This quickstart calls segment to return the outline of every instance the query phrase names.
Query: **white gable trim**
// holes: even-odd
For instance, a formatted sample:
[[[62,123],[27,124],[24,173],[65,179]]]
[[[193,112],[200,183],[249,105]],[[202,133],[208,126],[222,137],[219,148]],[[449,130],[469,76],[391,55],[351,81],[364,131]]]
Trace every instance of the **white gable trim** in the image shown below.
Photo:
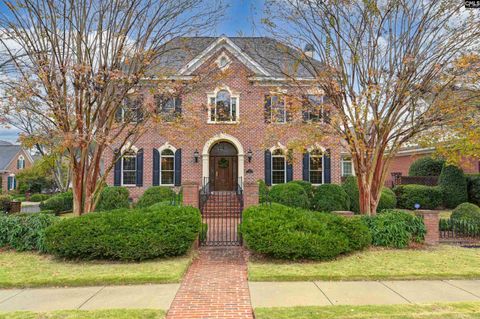
[[[223,48],[227,49],[231,53],[250,69],[256,73],[260,73],[266,76],[271,76],[268,72],[244,52],[232,41],[227,37],[223,36],[220,37],[203,51],[183,67],[180,70],[178,74],[183,76],[190,75],[197,69],[214,54]]]

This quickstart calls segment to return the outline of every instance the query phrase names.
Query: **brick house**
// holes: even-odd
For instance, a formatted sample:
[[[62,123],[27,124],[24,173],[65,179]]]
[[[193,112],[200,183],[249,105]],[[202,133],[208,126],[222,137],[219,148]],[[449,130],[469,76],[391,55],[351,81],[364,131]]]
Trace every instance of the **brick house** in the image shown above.
[[[33,165],[33,160],[30,154],[23,149],[20,145],[14,145],[11,143],[4,141],[0,141],[0,169],[1,187],[2,193],[7,193],[15,190],[17,186],[16,178],[16,174],[20,171]]]
[[[108,185],[129,186],[131,196],[136,199],[148,188],[156,185],[179,186],[186,182],[195,182],[200,186],[208,182],[214,190],[232,190],[246,181],[264,180],[268,185],[283,183],[293,180],[307,180],[314,184],[331,183],[340,183],[342,171],[341,148],[339,137],[329,135],[312,143],[301,152],[289,148],[292,142],[301,139],[304,133],[301,126],[290,125],[294,120],[313,121],[323,126],[328,119],[328,112],[322,108],[323,95],[307,84],[314,78],[306,65],[301,64],[301,58],[311,58],[313,52],[302,52],[294,50],[275,40],[263,37],[178,37],[165,45],[168,49],[161,59],[152,64],[151,71],[138,88],[125,102],[125,106],[117,115],[117,121],[130,114],[141,116],[141,106],[150,105],[166,120],[161,123],[149,120],[145,125],[145,132],[139,140],[128,144],[122,149],[112,148],[104,160],[108,163],[121,156],[107,177]],[[305,89],[301,92],[286,85],[287,79],[284,74],[288,72],[293,73],[298,81],[304,83]],[[157,83],[167,81],[172,87],[168,94],[157,89]],[[291,107],[290,99],[305,100],[309,102],[297,109]]]

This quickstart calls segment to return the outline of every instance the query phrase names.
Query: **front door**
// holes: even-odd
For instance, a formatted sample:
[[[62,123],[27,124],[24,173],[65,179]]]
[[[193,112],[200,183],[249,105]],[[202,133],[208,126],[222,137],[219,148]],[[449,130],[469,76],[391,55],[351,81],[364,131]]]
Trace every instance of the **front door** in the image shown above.
[[[235,183],[236,161],[236,157],[222,156],[213,156],[214,178],[214,191],[233,191],[235,188]]]

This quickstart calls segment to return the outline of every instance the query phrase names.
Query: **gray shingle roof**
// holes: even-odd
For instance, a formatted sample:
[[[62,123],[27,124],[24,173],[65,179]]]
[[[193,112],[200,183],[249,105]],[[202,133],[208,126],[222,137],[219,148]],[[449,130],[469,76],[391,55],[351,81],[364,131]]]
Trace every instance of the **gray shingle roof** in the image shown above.
[[[19,151],[22,149],[20,145],[9,145],[1,144],[0,147],[0,170],[6,170],[8,165]]]
[[[283,77],[285,73],[299,77],[312,77],[311,65],[303,60],[305,58],[301,52],[286,45],[274,39],[266,37],[227,37],[237,46],[271,75],[275,77]],[[149,76],[164,75],[174,75],[189,62],[200,54],[219,38],[217,37],[180,37],[167,42],[162,48],[163,53],[152,65]],[[314,61],[316,65],[320,66],[320,62]]]

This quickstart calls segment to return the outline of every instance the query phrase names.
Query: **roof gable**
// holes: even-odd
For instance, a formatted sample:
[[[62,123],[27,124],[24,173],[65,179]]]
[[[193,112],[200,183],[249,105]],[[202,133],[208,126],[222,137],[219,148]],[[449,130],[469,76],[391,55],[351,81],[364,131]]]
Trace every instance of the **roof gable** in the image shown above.
[[[20,152],[22,149],[20,145],[0,145],[0,170],[6,170],[10,164]]]

